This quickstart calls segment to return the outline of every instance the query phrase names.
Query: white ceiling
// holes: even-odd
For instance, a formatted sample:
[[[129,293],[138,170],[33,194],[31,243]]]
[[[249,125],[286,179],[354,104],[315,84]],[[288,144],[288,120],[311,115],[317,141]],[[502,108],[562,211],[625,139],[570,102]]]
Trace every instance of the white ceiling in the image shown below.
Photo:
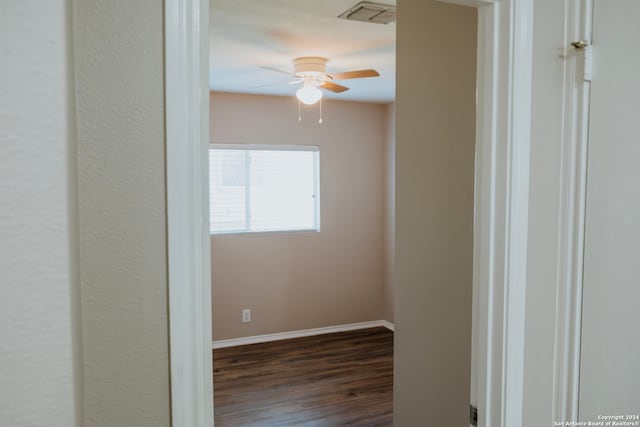
[[[259,67],[272,67],[293,72],[292,59],[302,56],[319,56],[328,58],[327,73],[374,68],[380,73],[380,77],[337,81],[351,89],[338,95],[324,90],[326,98],[357,101],[386,103],[395,100],[395,22],[385,25],[337,19],[338,15],[355,5],[360,0],[211,0],[210,63],[210,89],[217,91],[243,93],[293,96],[298,86],[287,85],[291,78],[284,74]],[[377,0],[382,3],[395,5],[397,0]]]

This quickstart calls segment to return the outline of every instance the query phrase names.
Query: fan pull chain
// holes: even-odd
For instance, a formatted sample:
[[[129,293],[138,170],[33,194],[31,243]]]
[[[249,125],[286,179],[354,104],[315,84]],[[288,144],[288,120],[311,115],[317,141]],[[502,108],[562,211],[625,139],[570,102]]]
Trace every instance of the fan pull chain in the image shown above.
[[[319,113],[320,111],[319,119],[318,123],[321,124],[323,123],[322,114],[322,99],[320,99],[319,106]]]
[[[298,121],[301,122],[301,103],[298,99],[298,113],[299,113],[298,117]]]

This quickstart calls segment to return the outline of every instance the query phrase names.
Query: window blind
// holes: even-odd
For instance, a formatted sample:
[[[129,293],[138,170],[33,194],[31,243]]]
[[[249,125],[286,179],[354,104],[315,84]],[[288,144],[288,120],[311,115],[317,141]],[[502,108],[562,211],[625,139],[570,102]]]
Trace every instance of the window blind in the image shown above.
[[[290,231],[319,231],[319,151],[317,146],[267,146],[216,144],[209,149],[210,233],[215,234]]]

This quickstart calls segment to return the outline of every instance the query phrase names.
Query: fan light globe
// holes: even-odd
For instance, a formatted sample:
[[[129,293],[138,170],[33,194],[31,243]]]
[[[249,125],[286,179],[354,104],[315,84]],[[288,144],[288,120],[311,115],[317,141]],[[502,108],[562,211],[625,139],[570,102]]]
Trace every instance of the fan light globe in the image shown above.
[[[296,97],[303,103],[307,105],[313,104],[317,102],[322,98],[323,94],[321,90],[314,86],[304,86],[296,91]]]

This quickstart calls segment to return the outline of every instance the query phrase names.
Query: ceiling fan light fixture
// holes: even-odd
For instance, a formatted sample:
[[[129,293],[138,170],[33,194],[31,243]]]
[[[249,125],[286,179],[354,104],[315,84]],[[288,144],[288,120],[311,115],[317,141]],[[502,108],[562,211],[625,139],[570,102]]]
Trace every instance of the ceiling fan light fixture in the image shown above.
[[[323,95],[322,91],[315,86],[310,85],[306,85],[296,91],[296,96],[299,101],[307,105],[311,105],[316,103],[321,99]]]

